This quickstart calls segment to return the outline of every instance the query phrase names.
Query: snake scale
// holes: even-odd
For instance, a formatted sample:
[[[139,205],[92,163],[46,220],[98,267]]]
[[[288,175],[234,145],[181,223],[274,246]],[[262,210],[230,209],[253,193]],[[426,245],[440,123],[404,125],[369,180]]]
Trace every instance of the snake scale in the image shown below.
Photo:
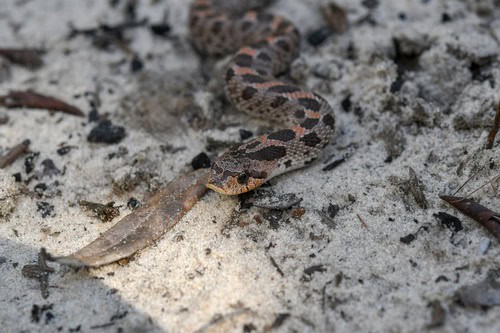
[[[256,138],[230,148],[213,162],[209,181],[206,186],[222,194],[234,195],[253,190],[275,176],[306,166],[315,160],[331,139],[334,133],[335,121],[333,110],[327,101],[318,95],[278,80],[276,76],[283,73],[298,54],[300,43],[299,31],[292,23],[283,17],[262,13],[259,8],[249,8],[255,1],[196,0],[191,5],[189,16],[189,26],[193,44],[200,53],[210,56],[234,55],[225,72],[225,86],[228,97],[237,109],[255,117],[272,121],[281,125],[282,129]]]

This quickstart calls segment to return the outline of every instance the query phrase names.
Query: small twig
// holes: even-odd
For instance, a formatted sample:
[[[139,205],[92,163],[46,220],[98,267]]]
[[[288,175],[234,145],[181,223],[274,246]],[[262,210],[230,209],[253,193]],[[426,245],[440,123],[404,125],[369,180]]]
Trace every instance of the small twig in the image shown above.
[[[19,157],[28,151],[30,143],[30,140],[26,140],[21,143],[17,145],[12,148],[4,155],[0,157],[0,169],[2,169],[6,167],[12,163]]]
[[[491,129],[488,137],[488,141],[486,147],[486,149],[492,149],[494,143],[495,137],[500,127],[500,102],[498,102],[496,108],[496,113],[493,125]]]
[[[483,226],[486,229],[500,241],[500,214],[496,213],[489,209],[477,203],[471,199],[464,198],[460,197],[448,196],[440,196],[441,199],[445,201],[465,215],[473,219]]]
[[[272,265],[276,268],[277,272],[283,277],[284,277],[284,273],[283,272],[276,262],[274,258],[271,256],[270,255],[270,260]]]
[[[491,183],[495,181],[500,178],[500,174],[496,176],[495,177],[479,187],[473,191],[467,194],[466,197],[470,197],[473,194],[486,186]]]
[[[44,52],[44,50],[38,49],[32,49],[26,48],[22,49],[4,48],[0,48],[0,56],[2,56],[14,63],[31,69],[35,69],[41,67],[43,63],[41,56]]]
[[[422,189],[420,182],[414,169],[410,167],[409,170],[409,177],[408,184],[410,192],[419,206],[424,209],[428,209],[428,203]]]
[[[54,111],[58,111],[82,117],[85,115],[81,110],[58,99],[53,97],[47,96],[28,90],[29,91],[10,91],[8,95],[0,96],[0,105],[9,108],[23,108],[21,107],[44,109]]]
[[[475,173],[461,185],[453,195],[456,195],[463,187],[479,173],[484,167],[484,166],[485,165],[481,166],[479,170]]]
[[[31,265],[26,265],[22,268],[22,272],[23,276],[30,278],[37,279],[40,283],[41,292],[44,299],[49,296],[48,288],[49,284],[48,280],[49,274],[54,272],[54,269],[47,265],[46,261],[50,259],[50,257],[46,252],[45,248],[41,248],[40,252],[38,255],[38,260],[37,264]]]
[[[358,218],[362,224],[367,230],[368,228],[368,227],[366,223],[364,221],[359,214],[356,214]]]
[[[134,28],[140,27],[146,25],[149,19],[145,18],[139,21],[129,21],[115,25],[101,24],[97,27],[86,29],[78,29],[70,25],[71,31],[68,37],[70,39],[78,35],[93,36],[100,32],[112,35],[117,35],[121,34],[124,30]]]

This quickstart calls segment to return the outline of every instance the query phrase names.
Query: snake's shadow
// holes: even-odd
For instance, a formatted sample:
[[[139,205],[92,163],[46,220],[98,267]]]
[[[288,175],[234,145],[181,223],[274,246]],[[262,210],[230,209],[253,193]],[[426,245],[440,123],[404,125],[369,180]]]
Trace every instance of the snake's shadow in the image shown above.
[[[105,277],[99,277],[91,276],[85,268],[77,270],[54,263],[47,262],[56,272],[49,274],[49,295],[47,299],[42,298],[39,281],[24,277],[22,273],[22,267],[27,264],[36,264],[39,249],[31,247],[0,237],[0,332],[54,332],[58,331],[67,332],[88,332],[96,329],[100,331],[145,332],[164,332],[147,314],[143,313],[121,297],[119,291],[110,287],[105,284]]]

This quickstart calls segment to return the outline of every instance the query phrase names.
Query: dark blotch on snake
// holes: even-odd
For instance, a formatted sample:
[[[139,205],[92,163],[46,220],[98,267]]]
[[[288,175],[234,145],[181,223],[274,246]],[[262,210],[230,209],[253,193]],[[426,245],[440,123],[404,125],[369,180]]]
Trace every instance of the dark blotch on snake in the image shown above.
[[[274,16],[270,14],[262,13],[258,13],[257,16],[257,20],[260,22],[266,23],[271,22],[274,18]]]
[[[286,52],[290,52],[290,46],[286,41],[282,40],[278,40],[276,43],[276,45],[284,51]]]
[[[241,67],[251,67],[252,63],[252,58],[250,55],[244,54],[238,54],[235,58],[234,60],[235,64]]]
[[[270,104],[271,107],[273,108],[277,108],[279,107],[288,101],[288,99],[284,97],[280,96],[276,96]]]
[[[246,87],[243,91],[241,96],[244,100],[248,100],[252,98],[258,91],[258,90],[252,87]]]
[[[246,146],[246,149],[253,149],[260,145],[260,142],[259,141],[255,141],[251,143]]]
[[[287,152],[285,147],[272,145],[259,150],[255,152],[247,153],[246,156],[251,159],[261,161],[273,161],[283,157],[286,156]]]
[[[333,129],[335,125],[335,119],[330,114],[326,114],[323,118],[322,120],[324,124],[325,124]]]
[[[226,73],[226,81],[230,81],[235,75],[235,73],[233,69],[229,68]]]
[[[292,161],[291,160],[287,160],[284,164],[286,168],[288,168],[292,166]]]
[[[267,138],[271,140],[276,140],[286,142],[294,139],[295,137],[296,136],[294,131],[289,129],[283,129],[285,130],[280,130],[269,134]]]
[[[314,111],[319,111],[321,107],[321,105],[316,99],[308,98],[302,98],[298,99],[299,104],[300,104],[306,108],[306,109]]]
[[[295,92],[300,91],[300,89],[296,87],[288,85],[276,85],[278,86],[274,86],[268,89],[269,92],[276,93],[291,93]]]
[[[267,81],[266,79],[261,76],[257,75],[249,74],[245,74],[241,76],[245,82],[252,83],[263,83]]]
[[[320,143],[321,143],[321,139],[317,136],[316,132],[312,132],[303,136],[300,140],[302,143],[303,141],[305,145],[309,147],[314,147]]]
[[[305,112],[302,110],[298,110],[296,111],[295,111],[294,115],[295,117],[300,119],[304,117],[305,117]]]
[[[286,21],[281,21],[277,28],[277,31],[282,32],[290,26],[290,23]]]
[[[221,21],[215,21],[212,26],[211,31],[213,34],[217,34],[221,32],[223,27],[223,22]]]
[[[199,17],[197,16],[192,16],[191,20],[190,21],[190,26],[193,27],[198,23],[199,19]]]
[[[270,56],[266,53],[264,52],[260,52],[257,57],[257,59],[268,62],[272,61],[271,60]]]
[[[300,126],[306,129],[310,129],[314,127],[319,121],[319,119],[307,118],[304,122],[300,124]]]
[[[262,171],[250,170],[248,173],[249,176],[255,178],[263,179],[267,178],[268,174],[264,171]]]
[[[244,21],[241,26],[241,31],[247,31],[253,24],[253,22],[248,21]]]

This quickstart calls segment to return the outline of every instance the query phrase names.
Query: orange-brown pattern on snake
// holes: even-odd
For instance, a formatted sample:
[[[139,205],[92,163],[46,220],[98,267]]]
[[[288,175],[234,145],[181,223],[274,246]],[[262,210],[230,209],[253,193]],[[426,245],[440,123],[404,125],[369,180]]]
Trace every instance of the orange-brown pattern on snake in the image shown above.
[[[293,59],[298,55],[300,38],[299,33],[295,26],[285,18],[250,10],[242,15],[233,14],[224,7],[224,1],[196,0],[191,5],[189,24],[194,47],[201,53],[213,56],[235,53],[226,71],[226,88],[228,97],[238,109],[252,116],[270,120],[278,123],[285,128],[259,137],[231,148],[214,161],[208,187],[223,194],[238,194],[254,189],[273,177],[288,171],[300,168],[314,161],[333,136],[335,121],[332,107],[320,96],[277,80],[276,76],[285,71]]]

